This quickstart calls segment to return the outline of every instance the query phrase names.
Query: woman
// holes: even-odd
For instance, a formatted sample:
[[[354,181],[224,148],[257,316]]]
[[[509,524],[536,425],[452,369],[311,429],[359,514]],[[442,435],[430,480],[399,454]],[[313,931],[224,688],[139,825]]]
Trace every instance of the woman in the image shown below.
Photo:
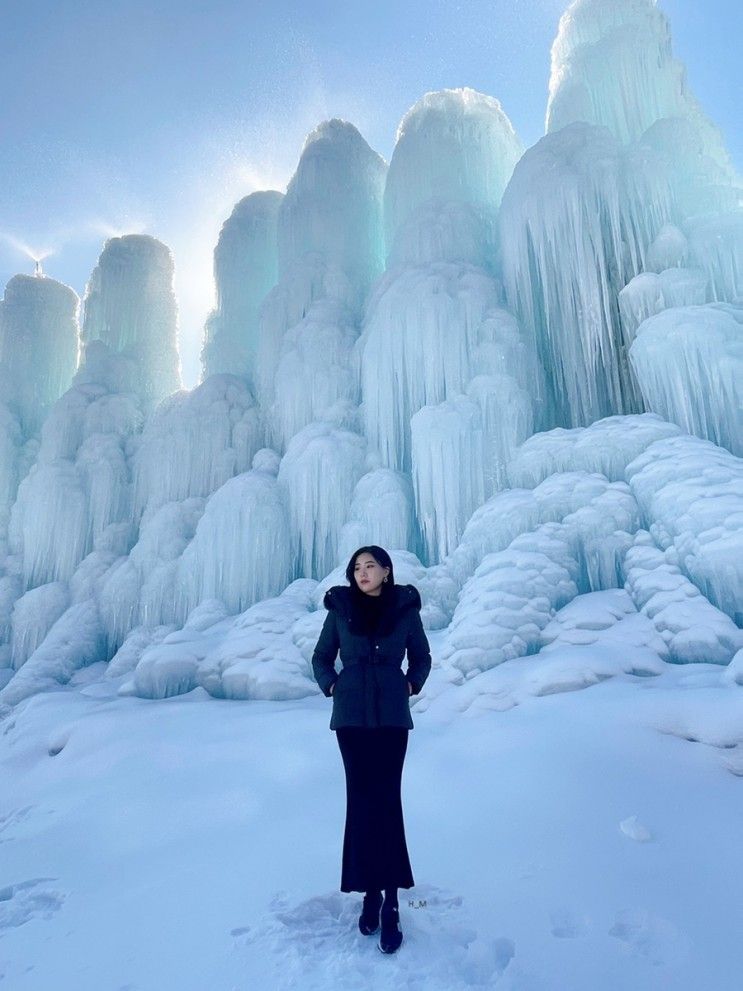
[[[345,571],[349,586],[332,586],[323,597],[328,612],[312,660],[314,676],[325,696],[334,698],[330,727],[336,734],[345,769],[347,801],[340,890],[365,892],[359,927],[365,936],[378,931],[381,917],[380,950],[390,954],[402,944],[397,889],[413,887],[414,882],[406,845],[401,799],[401,778],[409,731],[413,727],[408,696],[420,693],[431,669],[431,655],[420,617],[421,599],[414,585],[395,585],[391,558],[383,548],[370,544],[355,551]],[[343,667],[339,674],[335,672],[334,662],[339,649]],[[407,672],[402,673],[401,666],[406,650],[408,658]]]

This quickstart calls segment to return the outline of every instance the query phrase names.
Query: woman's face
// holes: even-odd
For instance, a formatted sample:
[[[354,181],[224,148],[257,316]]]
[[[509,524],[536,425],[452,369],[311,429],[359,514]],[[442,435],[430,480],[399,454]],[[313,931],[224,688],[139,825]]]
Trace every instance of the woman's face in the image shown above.
[[[383,568],[371,554],[364,552],[357,557],[354,568],[354,577],[358,587],[367,594],[374,595],[380,595],[384,578],[389,574],[390,569],[387,567]]]

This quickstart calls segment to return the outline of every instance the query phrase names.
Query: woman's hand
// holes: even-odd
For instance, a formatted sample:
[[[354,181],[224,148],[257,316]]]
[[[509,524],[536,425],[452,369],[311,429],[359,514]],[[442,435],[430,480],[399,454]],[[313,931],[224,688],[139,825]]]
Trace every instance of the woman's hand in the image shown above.
[[[334,683],[330,686],[329,690],[331,695],[333,694],[335,683]]]
[[[409,681],[407,682],[409,689],[409,695],[412,695],[413,692],[412,685]]]

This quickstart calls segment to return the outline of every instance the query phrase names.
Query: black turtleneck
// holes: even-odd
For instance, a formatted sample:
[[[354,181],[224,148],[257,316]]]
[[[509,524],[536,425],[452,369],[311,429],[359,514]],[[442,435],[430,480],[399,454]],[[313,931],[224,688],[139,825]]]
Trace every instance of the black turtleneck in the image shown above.
[[[358,604],[360,617],[363,631],[369,635],[373,634],[377,627],[385,606],[384,595],[371,595],[363,592],[355,598]]]

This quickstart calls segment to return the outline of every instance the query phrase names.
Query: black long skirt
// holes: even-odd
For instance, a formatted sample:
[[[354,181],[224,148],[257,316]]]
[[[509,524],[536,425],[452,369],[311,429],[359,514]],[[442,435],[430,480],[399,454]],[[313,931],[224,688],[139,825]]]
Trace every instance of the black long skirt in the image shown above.
[[[345,769],[347,801],[340,890],[344,892],[378,890],[394,887],[411,888],[414,884],[406,843],[401,798],[401,779],[409,732],[405,727],[347,728],[337,728],[336,733]]]

